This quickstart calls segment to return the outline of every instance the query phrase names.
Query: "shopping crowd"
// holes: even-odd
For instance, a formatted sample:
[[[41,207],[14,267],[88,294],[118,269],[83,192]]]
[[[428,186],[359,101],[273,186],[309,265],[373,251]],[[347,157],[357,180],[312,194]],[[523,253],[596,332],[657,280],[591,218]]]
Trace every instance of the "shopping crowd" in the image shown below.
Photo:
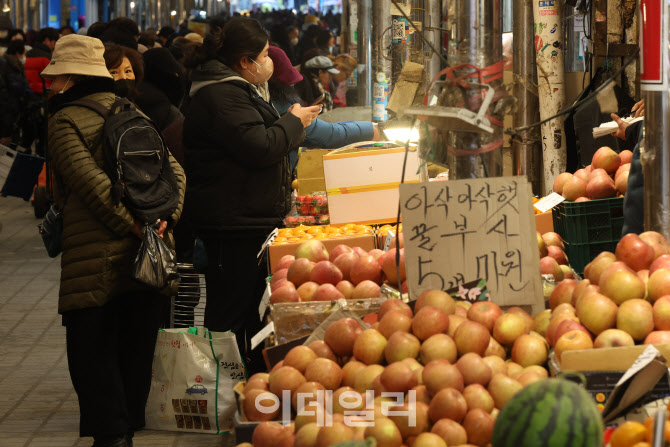
[[[196,256],[206,278],[207,297],[205,325],[211,331],[234,331],[249,374],[265,368],[258,350],[250,350],[250,339],[261,327],[258,310],[268,274],[265,261],[256,256],[271,230],[281,226],[291,207],[291,184],[299,148],[335,148],[362,141],[379,139],[378,129],[371,122],[355,121],[328,124],[317,116],[333,108],[356,104],[347,93],[347,80],[358,65],[355,59],[335,46],[338,16],[294,15],[290,10],[243,17],[217,17],[208,22],[209,32],[204,36],[183,25],[176,30],[168,26],[142,31],[130,18],[119,18],[78,30],[45,28],[38,31],[14,29],[6,16],[0,16],[0,143],[47,156],[52,175],[53,199],[63,218],[60,295],[58,306],[65,328],[70,375],[79,399],[82,437],[93,436],[95,446],[131,446],[134,432],[144,427],[144,408],[150,387],[153,352],[158,329],[165,324],[165,313],[175,288],[153,289],[137,281],[130,273],[143,236],[140,223],[125,200],[115,201],[110,178],[104,169],[102,131],[120,98],[125,98],[155,125],[170,152],[169,165],[174,174],[178,204],[156,221],[155,229],[167,246],[176,251],[177,262],[191,263]],[[95,101],[95,107],[84,106],[81,101]]]

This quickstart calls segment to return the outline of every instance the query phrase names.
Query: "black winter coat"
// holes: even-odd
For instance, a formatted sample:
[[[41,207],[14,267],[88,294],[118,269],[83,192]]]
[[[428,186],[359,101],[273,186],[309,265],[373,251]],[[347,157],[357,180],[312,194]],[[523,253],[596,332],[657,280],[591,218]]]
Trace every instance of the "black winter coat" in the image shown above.
[[[644,232],[644,180],[640,158],[640,146],[643,136],[643,122],[638,122],[627,127],[626,132],[626,141],[637,141],[633,154],[628,180],[627,189],[624,199],[623,214],[624,212],[624,223],[622,232],[622,236],[631,233],[639,234]]]
[[[134,101],[137,105],[158,127],[162,131],[169,127],[173,122],[182,117],[182,115],[178,108],[171,103],[167,95],[151,82],[145,80],[138,87],[140,94]]]
[[[288,154],[298,148],[304,137],[304,128],[299,118],[289,113],[281,117],[275,109],[259,95],[256,88],[244,80],[235,71],[214,59],[198,67],[192,73],[191,101],[186,111],[183,132],[183,144],[185,159],[185,168],[189,182],[187,187],[186,200],[190,221],[198,235],[223,231],[268,231],[282,224],[282,220],[290,210],[291,179]]]

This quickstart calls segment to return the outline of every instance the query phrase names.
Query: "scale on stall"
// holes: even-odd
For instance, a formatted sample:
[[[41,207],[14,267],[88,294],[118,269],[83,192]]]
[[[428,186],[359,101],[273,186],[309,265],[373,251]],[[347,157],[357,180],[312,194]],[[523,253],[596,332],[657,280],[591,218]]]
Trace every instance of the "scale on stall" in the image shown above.
[[[486,116],[487,111],[493,99],[495,91],[489,84],[469,83],[468,86],[477,86],[488,89],[485,97],[477,113],[465,108],[442,106],[435,103],[442,94],[444,87],[453,83],[449,81],[438,81],[433,83],[431,90],[434,88],[441,88],[440,93],[434,97],[432,105],[418,105],[412,106],[404,110],[404,114],[415,116],[420,120],[427,122],[430,125],[444,131],[476,132],[493,134],[493,130],[490,121]]]

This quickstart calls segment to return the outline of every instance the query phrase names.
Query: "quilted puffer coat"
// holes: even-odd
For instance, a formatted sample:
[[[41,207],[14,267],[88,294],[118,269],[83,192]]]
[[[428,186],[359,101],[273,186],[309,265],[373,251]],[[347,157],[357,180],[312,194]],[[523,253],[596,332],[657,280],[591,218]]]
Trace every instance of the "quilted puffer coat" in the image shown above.
[[[63,252],[61,260],[62,267],[58,313],[76,309],[101,306],[120,294],[129,291],[147,290],[145,286],[132,278],[132,268],[141,240],[131,232],[134,222],[133,216],[123,204],[115,205],[111,196],[111,181],[103,170],[103,154],[101,148],[88,150],[102,131],[103,118],[88,108],[69,106],[59,110],[50,118],[48,143],[55,171],[60,177],[65,191],[60,190],[58,181],[54,186],[56,200],[63,214]],[[181,216],[185,187],[185,175],[179,164],[170,155],[170,162],[179,186],[180,196],[179,206],[169,220],[164,240],[170,248],[175,248],[171,230]],[[69,102],[83,97],[94,100],[109,108],[116,97],[111,91],[88,94],[77,84],[65,93],[63,100]]]

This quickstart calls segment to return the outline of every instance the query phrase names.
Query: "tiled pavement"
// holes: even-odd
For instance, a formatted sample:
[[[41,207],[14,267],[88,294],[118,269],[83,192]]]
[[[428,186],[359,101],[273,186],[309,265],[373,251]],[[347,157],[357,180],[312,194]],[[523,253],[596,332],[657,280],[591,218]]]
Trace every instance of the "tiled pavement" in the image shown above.
[[[65,332],[57,312],[57,301],[61,258],[48,259],[37,230],[38,220],[34,217],[32,207],[21,199],[0,197],[0,310],[0,447],[29,446],[59,447],[91,446],[92,438],[78,438],[78,404],[69,377],[65,352]],[[152,431],[143,431],[136,434],[134,444],[139,447],[148,446],[229,446],[234,444],[232,436],[203,435]]]

